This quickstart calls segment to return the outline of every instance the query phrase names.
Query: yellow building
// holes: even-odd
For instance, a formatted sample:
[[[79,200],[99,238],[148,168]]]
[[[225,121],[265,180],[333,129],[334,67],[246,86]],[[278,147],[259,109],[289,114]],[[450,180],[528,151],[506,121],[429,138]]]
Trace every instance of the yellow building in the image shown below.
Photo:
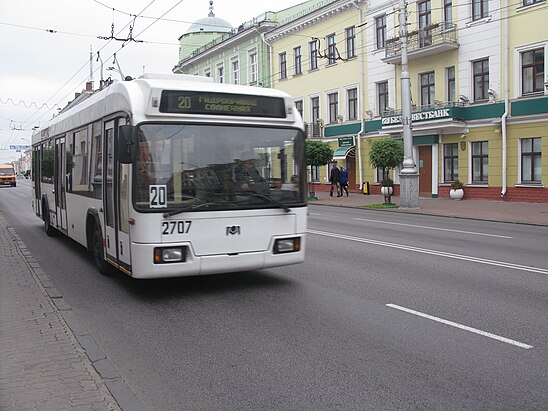
[[[492,0],[415,0],[406,3],[408,67],[411,82],[412,126],[412,152],[419,176],[418,187],[420,196],[447,197],[452,183],[458,180],[464,184],[465,198],[548,202],[548,87],[547,67],[548,63],[548,11],[543,0],[496,1]],[[310,0],[275,14],[280,16],[267,31],[260,33],[269,67],[270,79],[264,82],[291,94],[307,126],[309,138],[325,141],[333,148],[337,162],[349,170],[349,188],[357,192],[369,181],[372,193],[379,192],[380,173],[369,165],[371,142],[378,138],[402,139],[401,41],[398,2],[382,0]],[[330,165],[311,169],[310,180],[327,185]],[[391,176],[395,183],[395,194],[399,189],[399,170],[393,170]]]
[[[313,9],[267,33],[265,39],[271,47],[272,77],[272,84],[274,88],[283,90],[293,96],[297,107],[307,125],[309,138],[320,138],[330,144],[335,152],[335,159],[348,170],[350,185],[355,189],[359,188],[360,169],[366,160],[360,157],[360,150],[355,146],[358,141],[357,137],[363,129],[364,57],[362,50],[365,39],[363,26],[365,5],[364,1],[339,1],[324,1],[323,7]],[[329,172],[329,165],[311,170],[311,180],[322,183],[327,183]],[[330,135],[333,129],[337,129],[337,134]]]

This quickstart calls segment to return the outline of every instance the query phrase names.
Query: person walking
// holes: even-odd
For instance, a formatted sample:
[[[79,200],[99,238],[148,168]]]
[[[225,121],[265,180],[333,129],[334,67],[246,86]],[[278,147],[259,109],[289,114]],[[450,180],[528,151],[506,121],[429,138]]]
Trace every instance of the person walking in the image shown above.
[[[339,173],[340,192],[340,196],[343,196],[343,189],[345,193],[346,191],[346,196],[348,196],[348,172],[345,168],[341,166]]]
[[[337,166],[336,162],[333,162],[333,166],[330,173],[330,177],[329,180],[331,184],[330,191],[330,195],[332,198],[334,189],[336,189],[337,193],[337,197],[339,197],[339,189],[340,171]]]

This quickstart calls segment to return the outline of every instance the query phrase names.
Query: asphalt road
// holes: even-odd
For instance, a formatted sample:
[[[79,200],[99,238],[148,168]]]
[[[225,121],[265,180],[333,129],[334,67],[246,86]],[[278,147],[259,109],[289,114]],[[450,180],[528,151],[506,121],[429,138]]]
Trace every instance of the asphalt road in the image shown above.
[[[309,229],[306,264],[267,270],[215,276],[137,282],[120,274],[111,278],[101,276],[83,248],[65,237],[46,238],[41,221],[30,210],[30,180],[19,180],[17,188],[0,188],[0,208],[123,378],[149,410],[289,409],[310,410],[356,409],[484,409],[533,410],[548,409],[548,228],[542,227],[390,213],[379,211],[310,206]]]

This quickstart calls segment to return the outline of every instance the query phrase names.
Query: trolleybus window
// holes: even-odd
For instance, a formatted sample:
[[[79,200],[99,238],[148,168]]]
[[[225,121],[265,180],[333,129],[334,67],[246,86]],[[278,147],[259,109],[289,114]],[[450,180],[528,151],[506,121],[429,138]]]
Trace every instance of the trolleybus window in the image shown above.
[[[134,167],[134,200],[136,209],[143,211],[159,211],[166,212],[238,209],[243,208],[272,208],[305,205],[305,170],[300,170],[295,164],[303,164],[304,150],[303,133],[298,129],[218,125],[160,124],[144,124],[139,127],[137,162]]]

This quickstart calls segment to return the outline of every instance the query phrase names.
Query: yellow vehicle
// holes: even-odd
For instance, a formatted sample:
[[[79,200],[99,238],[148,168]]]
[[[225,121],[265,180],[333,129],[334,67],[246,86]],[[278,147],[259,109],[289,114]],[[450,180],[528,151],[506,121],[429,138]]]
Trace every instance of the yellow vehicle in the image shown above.
[[[10,185],[13,187],[17,186],[16,185],[16,174],[13,166],[9,164],[0,164],[0,185]]]

